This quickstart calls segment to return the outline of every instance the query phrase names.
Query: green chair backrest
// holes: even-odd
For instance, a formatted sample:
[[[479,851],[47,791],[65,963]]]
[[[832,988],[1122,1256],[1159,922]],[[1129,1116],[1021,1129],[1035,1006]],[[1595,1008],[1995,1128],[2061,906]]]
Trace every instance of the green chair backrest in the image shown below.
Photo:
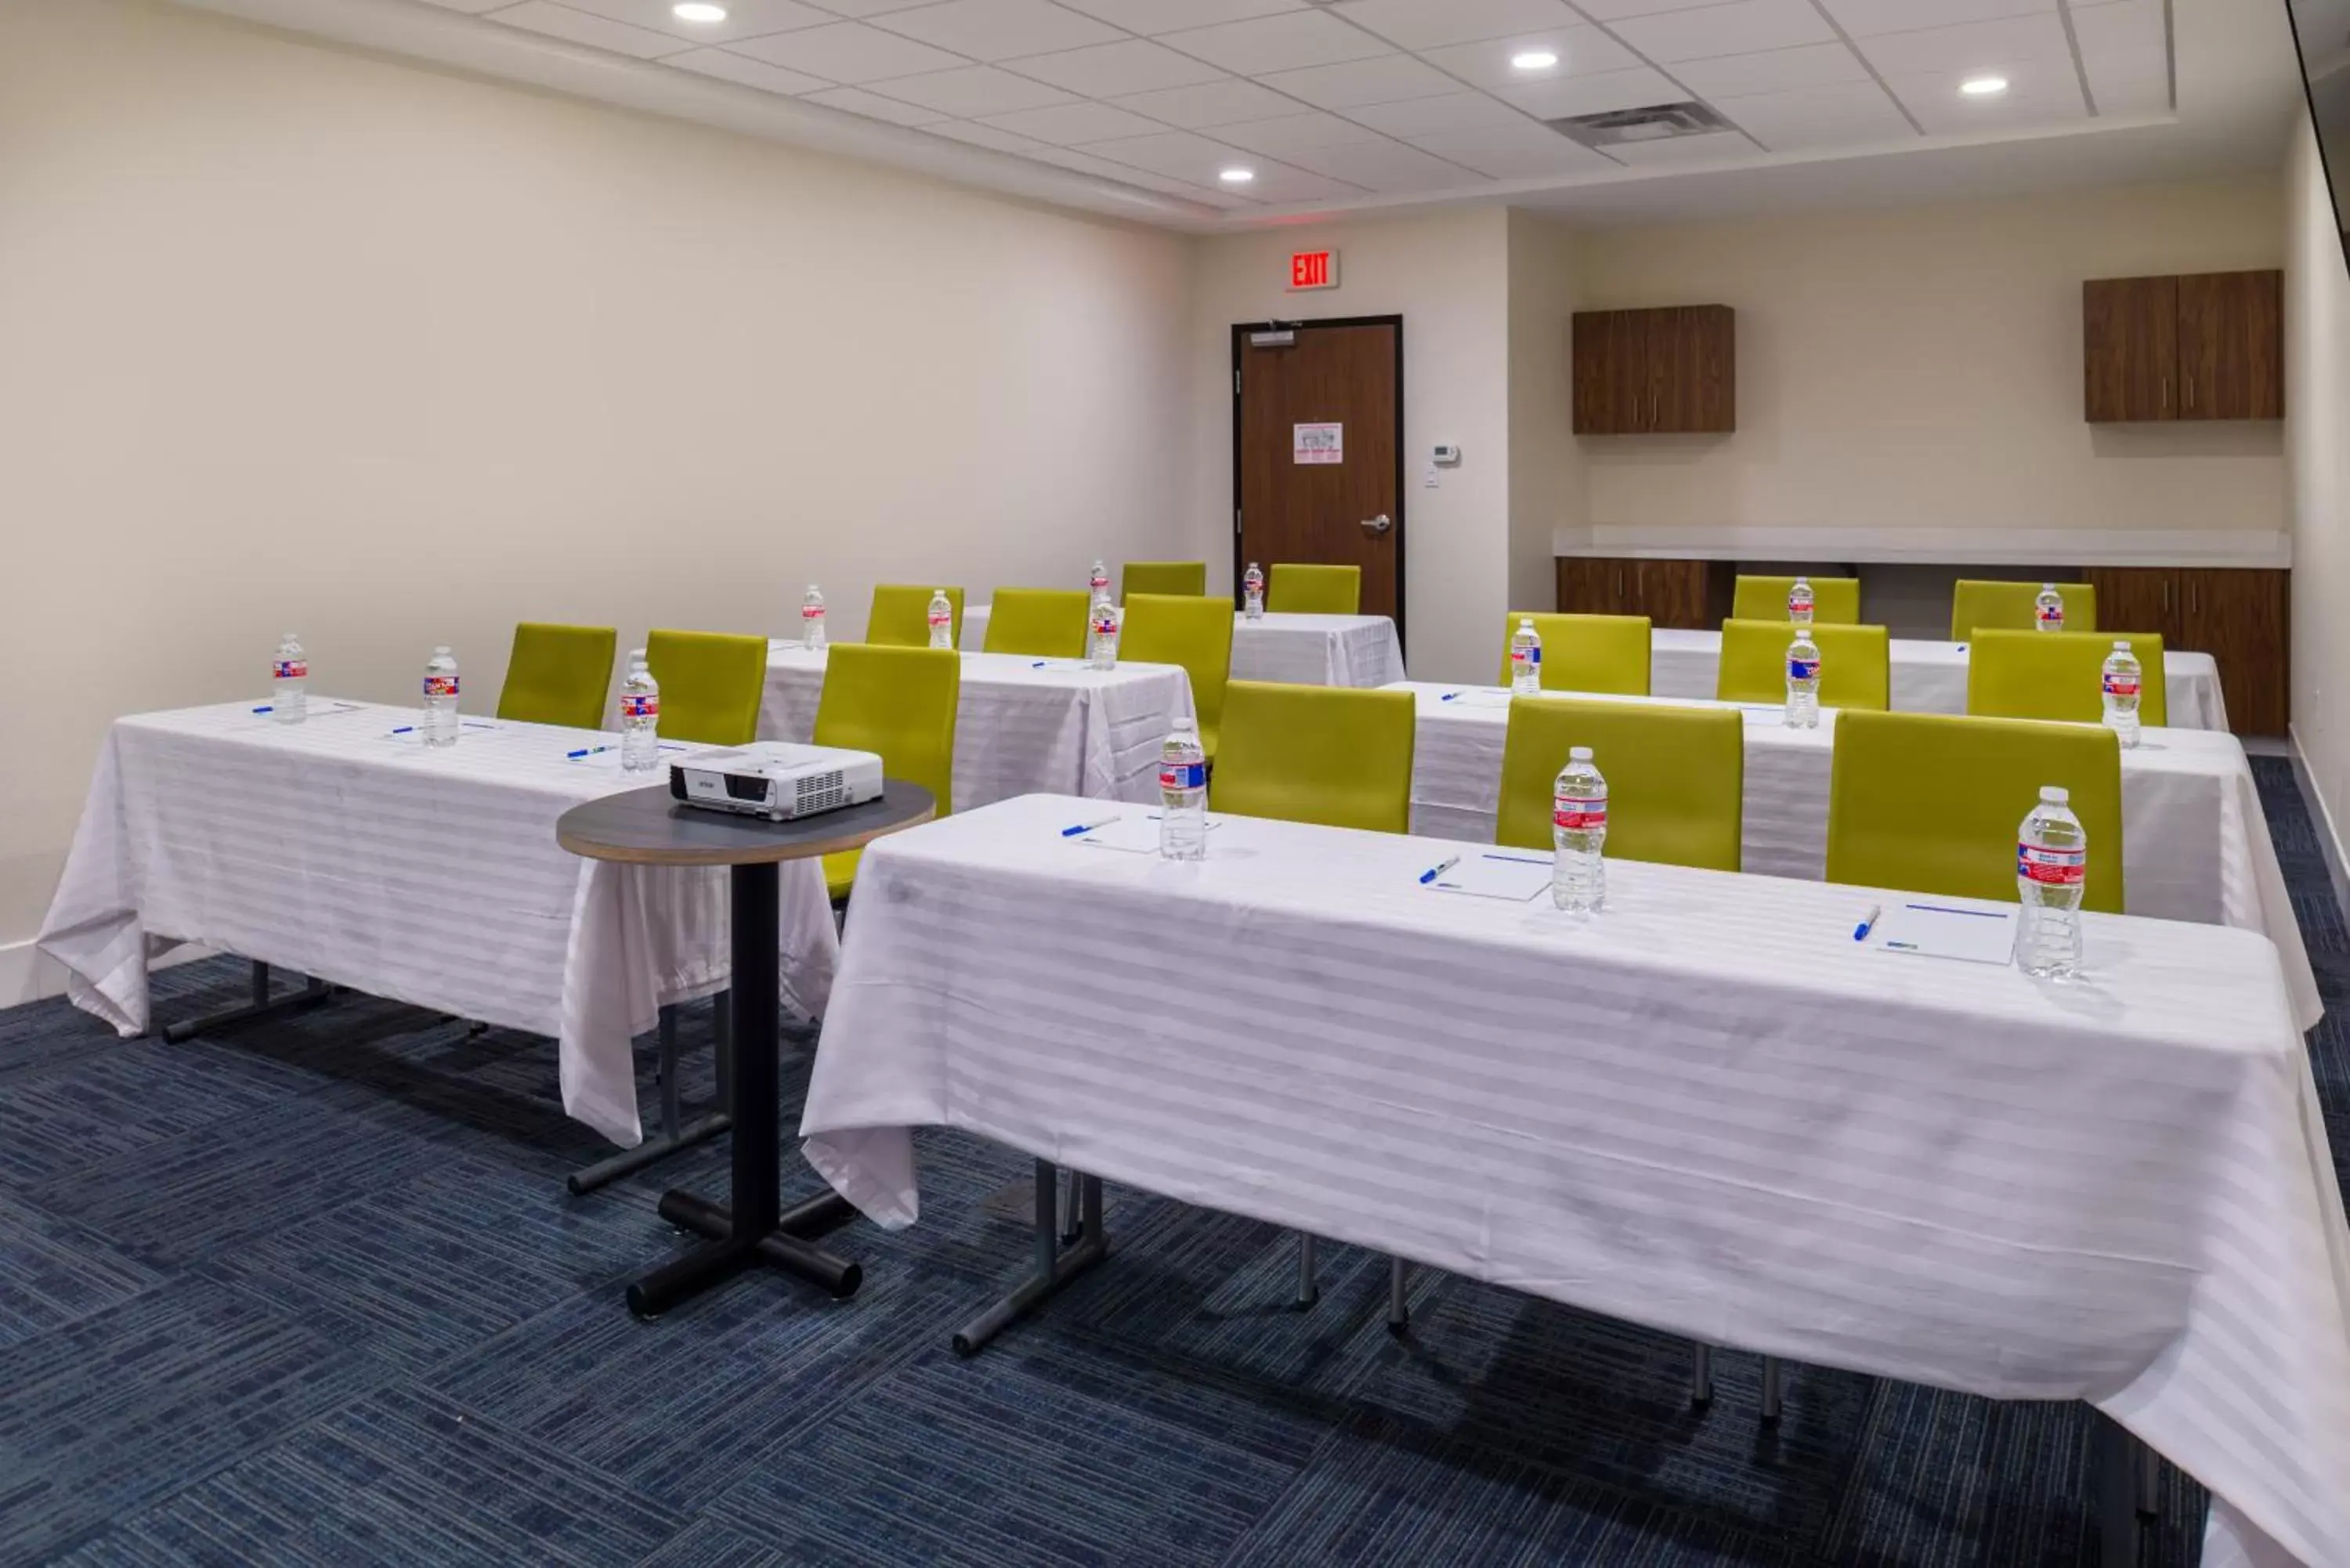
[[[754,739],[765,680],[768,643],[764,638],[729,634],[656,629],[648,634],[647,663],[661,691],[658,732],[663,739],[721,746],[744,745]]]
[[[1573,746],[1588,745],[1608,785],[1607,856],[1732,871],[1741,869],[1744,718],[1736,709],[1543,696],[1515,698],[1509,708],[1495,840],[1498,845],[1550,849],[1554,784]]]
[[[615,628],[545,623],[517,623],[496,715],[504,720],[594,729],[602,727],[617,644]]]
[[[1814,624],[1812,634],[1822,657],[1820,703],[1825,708],[1884,710],[1889,706],[1889,638],[1885,627]],[[1723,625],[1716,697],[1720,701],[1755,703],[1783,703],[1786,692],[1785,659],[1794,633],[1791,625],[1783,618],[1774,620],[1729,620]]]
[[[984,644],[985,651],[1035,655],[1045,658],[1080,658],[1085,656],[1088,624],[1088,596],[1084,590],[997,588],[988,617]]]
[[[1180,665],[1187,671],[1203,750],[1211,761],[1216,757],[1225,703],[1235,613],[1232,602],[1222,597],[1130,594],[1123,605],[1124,618],[1118,652],[1122,661]]]
[[[1735,579],[1731,618],[1787,621],[1786,601],[1795,577],[1739,575]],[[1853,625],[1860,621],[1859,583],[1856,577],[1808,577],[1814,591],[1814,624]]]
[[[865,640],[869,643],[925,649],[929,646],[928,613],[930,601],[937,588],[930,586],[883,584],[874,589]],[[965,595],[960,587],[944,588],[952,607],[952,634],[955,647],[960,649]]]
[[[1215,811],[1399,834],[1409,832],[1417,701],[1410,692],[1236,680],[1229,684],[1223,717],[1222,746],[1211,781],[1211,805]]]
[[[2126,909],[2120,752],[2116,734],[2104,727],[1934,714],[1853,712],[1835,718],[1826,863],[1827,880],[1909,891],[2014,901],[2017,832],[2046,785],[2064,786],[2086,832],[2089,867],[2083,904],[2093,911],[2119,912]]]
[[[918,784],[932,793],[941,817],[951,813],[962,660],[955,651],[851,643],[832,646],[812,733],[815,744],[869,751],[881,756],[885,774]]]
[[[1137,593],[1201,597],[1206,594],[1207,566],[1205,561],[1159,561],[1155,562],[1127,562],[1122,571],[1121,597]]]
[[[1960,579],[1954,588],[1950,640],[1963,643],[1983,629],[2037,630],[2036,601],[2043,585],[2037,582]],[[2093,632],[2097,626],[2095,586],[2087,583],[2055,583],[2063,601],[2065,630]]]
[[[2142,667],[2139,716],[2141,724],[2158,728],[2168,724],[2162,638],[2154,633],[1980,630],[1969,640],[1968,712],[1975,716],[2097,722],[2102,722],[2102,670],[2116,641],[2127,641]]]
[[[1507,685],[1510,680],[1509,642],[1522,619],[1532,618],[1542,642],[1542,686],[1544,690],[1645,696],[1650,692],[1651,622],[1648,617],[1513,612],[1506,618],[1499,684]]]
[[[1350,615],[1360,613],[1360,566],[1274,562],[1269,571],[1265,607],[1271,612]]]

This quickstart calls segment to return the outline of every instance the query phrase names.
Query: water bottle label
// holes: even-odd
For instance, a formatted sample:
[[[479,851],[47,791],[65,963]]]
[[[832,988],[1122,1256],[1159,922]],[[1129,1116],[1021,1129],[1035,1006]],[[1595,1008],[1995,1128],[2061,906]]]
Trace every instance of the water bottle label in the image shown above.
[[[623,696],[621,701],[621,715],[624,720],[657,720],[660,703],[658,694],[629,694]]]
[[[1159,774],[1159,784],[1162,791],[1181,792],[1204,788],[1206,784],[1206,765],[1203,761],[1187,763],[1163,763]]]
[[[952,619],[951,611],[946,613],[935,613],[929,616],[927,624],[933,632],[942,628],[951,628]]]
[[[2035,846],[2027,841],[2018,841],[2017,876],[2042,885],[2077,888],[2085,882],[2086,848],[2059,849]]]
[[[1817,678],[1820,669],[1820,661],[1816,657],[1807,659],[1790,656],[1787,664],[1787,674],[1790,680],[1810,680]]]
[[[1814,613],[1814,600],[1810,594],[1790,594],[1788,604],[1791,618],[1806,618]]]
[[[280,680],[307,679],[308,672],[307,663],[306,659],[276,660],[273,663],[274,678]]]
[[[1089,588],[1097,597],[1105,594],[1109,585],[1109,580],[1106,576],[1095,575],[1089,577]]]
[[[1105,613],[1095,617],[1092,625],[1093,633],[1098,638],[1107,639],[1115,637],[1118,629],[1118,621],[1114,614]]]
[[[432,674],[425,677],[422,683],[422,692],[427,701],[441,698],[455,699],[459,696],[460,678],[456,675]]]
[[[2060,606],[2042,606],[2037,607],[2037,618],[2040,628],[2045,630],[2062,630],[2064,619],[2064,613]]]
[[[1596,831],[1607,827],[1607,800],[1560,795],[1554,798],[1554,824],[1555,828],[1569,831]]]
[[[821,606],[805,606],[803,609],[804,621],[821,621],[825,617],[825,608]]]
[[[2138,698],[2141,693],[2141,684],[2138,677],[2107,672],[2103,677],[2103,689],[2106,695],[2114,698]]]

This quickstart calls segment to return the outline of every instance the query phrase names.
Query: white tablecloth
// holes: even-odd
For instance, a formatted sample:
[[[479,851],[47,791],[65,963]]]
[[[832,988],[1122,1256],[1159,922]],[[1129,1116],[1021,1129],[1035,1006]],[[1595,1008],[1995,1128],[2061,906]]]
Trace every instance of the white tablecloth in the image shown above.
[[[1889,646],[1891,706],[1895,711],[1961,714],[1967,711],[1968,660],[1965,644],[1896,639]],[[1711,700],[1716,695],[1721,641],[1719,630],[1660,628],[1652,631],[1651,694],[1662,698]],[[2229,727],[2215,660],[2209,653],[2166,649],[2164,660],[2167,714],[2171,728],[2226,731]]]
[[[630,1038],[655,1026],[659,1005],[722,989],[729,973],[726,873],[582,861],[556,843],[556,821],[574,805],[659,780],[620,773],[617,750],[574,761],[567,752],[618,741],[597,732],[471,720],[455,748],[431,751],[393,729],[416,722],[415,711],[311,699],[308,722],[285,727],[239,703],[120,719],[104,743],[69,858],[37,943],[67,968],[72,1002],[131,1035],[149,1027],[148,957],[189,940],[367,992],[484,1022],[557,1037],[565,1110],[624,1147],[640,1142]],[[783,1000],[809,1013],[825,1008],[839,948],[821,873],[814,861],[785,864],[781,879]]]
[[[2350,1563],[2350,1248],[2311,1075],[2271,943],[2246,931],[2090,915],[2084,981],[2060,988],[1996,967],[1869,950],[1849,937],[1868,889],[1621,862],[1601,918],[1423,889],[1417,876],[1449,843],[1228,817],[1201,864],[1082,846],[1059,837],[1076,803],[1035,797],[928,825],[870,849],[802,1126],[808,1157],[840,1192],[885,1226],[918,1217],[911,1127],[944,1123],[1120,1183],[1370,1248],[1697,1339],[2002,1397],[2091,1399],[2214,1491],[2205,1563]]]
[[[2277,944],[2300,1028],[2314,1028],[2324,1009],[2241,742],[2225,732],[2148,728],[2137,748],[2123,751],[2124,869],[2129,913],[2240,928],[2266,934]],[[1816,880],[1824,877],[1835,712],[1825,710],[1816,731],[1788,730],[1775,710],[1746,709],[1742,860],[1745,871]],[[1402,682],[1418,699],[1411,822],[1414,833],[1481,843],[1493,840],[1508,714],[1505,691]]]
[[[1178,666],[1135,663],[1097,672],[1072,659],[1041,660],[1022,655],[964,653],[955,742],[952,810],[961,811],[1024,794],[1054,793],[1140,802],[1158,800],[1157,771],[1163,743],[1177,719],[1195,714],[1187,675]],[[810,654],[795,643],[773,642],[758,731],[761,738],[806,742],[811,739],[829,650]]]
[[[1253,623],[1236,614],[1230,673],[1232,679],[1368,689],[1405,679],[1403,658],[1392,621],[1386,617],[1268,613]],[[963,619],[962,647],[967,650],[983,649],[991,607],[968,607]]]

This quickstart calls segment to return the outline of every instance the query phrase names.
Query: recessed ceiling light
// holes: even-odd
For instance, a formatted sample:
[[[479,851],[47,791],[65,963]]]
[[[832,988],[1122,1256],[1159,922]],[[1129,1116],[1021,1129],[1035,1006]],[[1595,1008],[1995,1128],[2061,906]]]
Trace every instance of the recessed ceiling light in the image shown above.
[[[1512,57],[1511,65],[1518,70],[1532,71],[1547,69],[1558,65],[1559,56],[1551,50],[1535,49],[1520,52]]]
[[[704,0],[683,0],[672,6],[672,14],[678,19],[691,23],[717,23],[726,19],[728,13],[724,5],[709,3]]]
[[[1996,96],[2007,90],[2009,83],[2006,78],[1995,75],[1986,75],[1967,79],[1961,84],[1960,90],[1965,95],[1976,97]]]
[[[1221,171],[1219,176],[1221,181],[1229,184],[1244,184],[1253,182],[1254,175],[1253,170],[1243,167],[1230,167]]]

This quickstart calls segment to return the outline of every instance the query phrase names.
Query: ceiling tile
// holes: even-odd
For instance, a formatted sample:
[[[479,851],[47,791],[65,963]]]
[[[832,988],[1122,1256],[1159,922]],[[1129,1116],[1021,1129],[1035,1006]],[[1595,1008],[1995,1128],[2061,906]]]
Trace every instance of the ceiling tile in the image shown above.
[[[2055,14],[2055,0],[1821,0],[1822,5],[1844,30],[1855,38],[2031,14]]]
[[[1674,77],[1692,91],[1710,100],[1717,98],[1869,80],[1867,67],[1849,47],[1839,42],[1680,63],[1674,67]]]
[[[934,110],[887,98],[856,88],[841,88],[807,95],[804,100],[868,118],[907,126],[923,126],[950,117]]]
[[[1408,55],[1388,55],[1373,58],[1271,74],[1257,78],[1264,85],[1325,109],[1338,109],[1449,94],[1458,89],[1459,83],[1434,67]]]
[[[1383,140],[1378,132],[1353,121],[1326,113],[1310,112],[1264,120],[1233,124],[1216,128],[1216,138],[1240,148],[1274,157],[1295,161],[1295,154],[1307,151],[1348,143],[1378,142]]]
[[[1305,150],[1291,155],[1290,161],[1311,171],[1378,192],[1436,190],[1482,183],[1486,176],[1420,150],[1391,140],[1374,140]]]
[[[721,44],[742,38],[837,21],[837,16],[798,0],[727,0],[725,19],[713,23],[690,23],[675,17],[671,0],[562,0],[569,8],[667,33],[697,44]]]
[[[1628,44],[1659,64],[1835,41],[1836,34],[1810,0],[1738,0],[1733,4],[1623,20],[1614,25],[1617,35]]]
[[[1254,198],[1262,202],[1284,204],[1347,199],[1364,194],[1364,189],[1300,169],[1261,161],[1257,165],[1257,178],[1248,188]]]
[[[1392,104],[1349,108],[1347,117],[1388,134],[1406,138],[1448,131],[1517,127],[1526,119],[1523,112],[1482,92],[1458,91],[1442,97],[1416,99]]]
[[[1167,131],[1150,135],[1110,140],[1084,146],[1079,150],[1099,157],[1173,176],[1191,178],[1213,184],[1222,168],[1240,164],[1254,167],[1263,158],[1215,140],[1183,131]]]
[[[2088,118],[2076,71],[2068,58],[2063,61],[2036,61],[1999,67],[2011,83],[2007,91],[1995,97],[1974,98],[1957,90],[1967,72],[1952,71],[1887,75],[1887,85],[1930,135],[1960,135],[2030,126],[2062,124]]]
[[[1555,80],[1502,91],[1501,98],[1541,119],[1548,119],[1687,100],[1687,92],[1659,72],[1644,66],[1631,69]]]
[[[1164,127],[1139,115],[1100,102],[1081,102],[988,116],[985,122],[997,128],[1055,145],[1068,146],[1121,137],[1154,133]]]
[[[1310,0],[1060,0],[1071,8],[1138,34],[1151,35],[1305,9]]]
[[[995,60],[1118,41],[1124,36],[1118,30],[1043,0],[948,0],[944,3],[879,16],[872,25],[977,59]]]
[[[1713,99],[1712,107],[1773,151],[1809,150],[1833,145],[1856,145],[1916,138],[1918,134],[1882,88],[1868,81]]]
[[[431,4],[446,9],[471,14],[482,14],[512,3],[512,0],[424,0],[424,3]]]
[[[1223,72],[1151,41],[1135,39],[1053,54],[1024,57],[1015,64],[1019,72],[1085,96],[1103,98],[1221,80]]]
[[[1297,111],[1298,103],[1264,87],[1237,78],[1228,78],[1198,85],[1128,95],[1113,100],[1119,106],[1178,127],[1198,129],[1272,118]]]
[[[886,78],[947,69],[968,63],[962,57],[857,22],[843,22],[747,40],[731,47],[735,52],[839,82],[855,84]]]
[[[1887,77],[1936,71],[1964,71],[2009,67],[2037,60],[2071,59],[2071,48],[2061,22],[2053,13],[1880,36],[1856,41],[1866,57]]]
[[[925,132],[1005,152],[1024,155],[1045,150],[1045,144],[983,123],[958,120],[945,120],[920,128]]]
[[[873,90],[951,115],[972,119],[1069,103],[1070,96],[1053,88],[991,66],[967,66],[949,70],[887,78],[873,84]]]
[[[878,16],[922,5],[933,4],[936,0],[816,0],[824,9],[849,18],[862,18]]]
[[[1491,89],[1531,85],[1560,78],[1635,67],[1645,62],[1597,26],[1579,26],[1427,50],[1424,57],[1458,78]],[[1530,49],[1543,49],[1558,56],[1558,65],[1535,71],[1522,70],[1511,64],[1514,56]]]
[[[2166,57],[2168,48],[2167,30],[2160,0],[2116,0],[2110,3],[2074,6],[2071,15],[2083,61],[2092,62],[2104,56],[2154,54]]]
[[[2085,61],[2089,85],[2099,117],[2124,118],[2168,114],[2172,109],[2168,57],[2159,53],[2148,55],[2108,57]]]
[[[1605,150],[1605,154],[1627,166],[1643,168],[1722,163],[1760,157],[1762,152],[1752,140],[1733,130],[1612,144]]]
[[[1253,204],[1248,199],[1220,190],[1211,192],[1185,182],[1149,173],[1067,148],[1042,146],[1024,155],[1040,161],[1133,187],[1154,190],[1221,208],[1236,208]]]
[[[1610,23],[1620,19],[1695,8],[1701,5],[1718,4],[1720,0],[1575,0],[1576,9],[1596,21]]]
[[[1407,49],[1424,50],[1435,47],[1570,26],[1583,19],[1562,0],[1340,0],[1335,13]]]
[[[1518,128],[1443,132],[1411,139],[1422,150],[1501,180],[1586,172],[1604,172],[1619,168],[1613,161],[1546,128],[1528,122]]]
[[[743,56],[714,48],[698,48],[665,57],[662,63],[773,93],[792,95],[816,91],[832,85],[823,79],[754,60]]]
[[[1255,199],[1222,186],[1208,187],[1140,170],[1128,170],[1117,177],[1130,184],[1181,197],[1219,208],[1242,209],[1262,205]]]
[[[1168,45],[1244,76],[1260,77],[1271,72],[1364,58],[1392,52],[1383,41],[1320,10],[1305,10],[1214,26],[1189,29],[1165,36]]]
[[[491,21],[640,58],[652,58],[682,51],[692,47],[670,34],[634,26],[541,0],[533,0],[494,14]]]

